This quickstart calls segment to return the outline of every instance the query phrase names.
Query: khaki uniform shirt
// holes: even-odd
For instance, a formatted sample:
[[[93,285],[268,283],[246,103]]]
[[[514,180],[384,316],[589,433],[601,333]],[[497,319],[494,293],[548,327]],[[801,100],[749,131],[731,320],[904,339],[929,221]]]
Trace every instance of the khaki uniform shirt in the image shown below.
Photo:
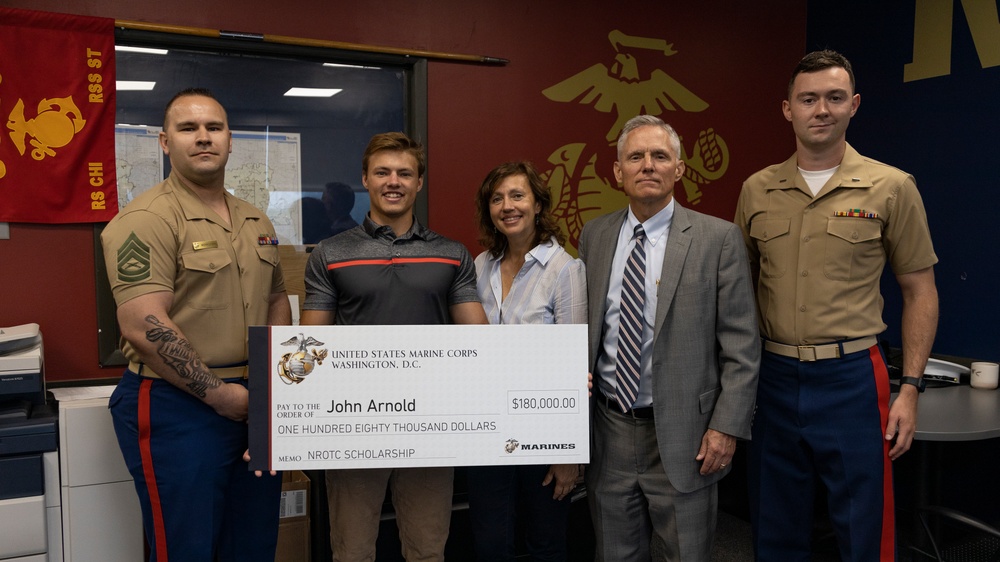
[[[880,291],[880,277],[887,260],[896,275],[922,270],[936,263],[924,208],[912,175],[860,155],[848,144],[842,164],[814,198],[798,170],[796,157],[757,172],[744,183],[737,207],[735,222],[742,229],[753,270],[759,269],[757,292],[762,336],[788,345],[809,345],[880,334],[885,328],[882,318],[883,301]]]
[[[144,294],[160,291],[172,291],[173,300],[169,313],[206,365],[215,368],[247,360],[248,326],[267,324],[270,294],[285,291],[273,224],[265,215],[251,204],[226,193],[225,197],[231,216],[231,228],[171,173],[165,181],[137,197],[108,224],[102,234],[102,242],[113,295],[118,305]],[[122,351],[130,361],[140,362],[139,354],[125,341]]]

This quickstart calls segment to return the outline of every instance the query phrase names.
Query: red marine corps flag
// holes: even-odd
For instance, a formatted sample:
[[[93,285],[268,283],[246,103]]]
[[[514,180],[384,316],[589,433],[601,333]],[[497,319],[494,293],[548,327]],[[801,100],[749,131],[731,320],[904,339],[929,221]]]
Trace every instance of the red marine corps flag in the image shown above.
[[[0,7],[0,222],[72,223],[109,221],[117,212],[117,198],[114,137],[115,93],[114,20],[105,18],[85,17]]]

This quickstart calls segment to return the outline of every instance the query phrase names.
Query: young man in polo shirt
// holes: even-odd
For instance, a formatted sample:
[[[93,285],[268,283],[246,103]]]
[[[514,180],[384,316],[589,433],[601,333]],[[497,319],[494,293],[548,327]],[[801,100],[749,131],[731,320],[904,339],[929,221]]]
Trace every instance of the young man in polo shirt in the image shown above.
[[[489,323],[478,298],[473,260],[463,245],[436,234],[417,222],[412,212],[417,194],[422,188],[425,165],[422,146],[401,133],[386,133],[373,136],[362,158],[362,181],[370,196],[370,212],[361,225],[320,242],[309,258],[305,275],[306,294],[301,321],[303,325],[480,324]],[[331,523],[331,544],[335,561],[374,560],[380,513],[387,485],[391,485],[404,556],[408,560],[442,560],[450,522],[453,468],[422,468],[329,470],[326,477]]]

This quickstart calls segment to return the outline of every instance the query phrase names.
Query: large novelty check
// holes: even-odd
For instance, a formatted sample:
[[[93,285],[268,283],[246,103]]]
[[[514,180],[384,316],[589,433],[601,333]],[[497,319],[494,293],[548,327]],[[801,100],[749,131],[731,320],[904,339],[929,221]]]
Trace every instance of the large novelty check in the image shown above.
[[[419,326],[297,326],[251,327],[250,332],[250,433],[251,469],[262,470],[571,463],[589,463],[589,418],[587,376],[587,325],[423,325]]]

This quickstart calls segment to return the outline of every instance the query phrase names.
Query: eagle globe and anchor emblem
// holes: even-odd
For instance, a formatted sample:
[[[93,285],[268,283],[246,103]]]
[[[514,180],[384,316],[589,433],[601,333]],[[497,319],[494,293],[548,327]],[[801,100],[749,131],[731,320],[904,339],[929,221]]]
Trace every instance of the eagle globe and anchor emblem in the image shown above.
[[[308,346],[321,346],[325,344],[312,337],[307,337],[301,333],[280,344],[284,346],[298,346],[296,351],[283,354],[277,365],[278,369],[278,374],[282,381],[289,385],[301,383],[328,355],[327,349],[308,349]]]
[[[599,62],[543,90],[542,94],[551,101],[589,106],[598,112],[615,114],[615,122],[607,132],[604,140],[613,147],[624,125],[633,116],[647,114],[660,116],[675,111],[698,113],[705,111],[710,105],[662,69],[657,56],[671,57],[679,53],[663,38],[632,36],[615,29],[607,35],[614,52],[610,65]],[[614,177],[606,177],[599,169],[609,167],[600,161],[602,146],[581,142],[569,142],[551,152],[548,158],[551,168],[539,170],[541,178],[552,191],[552,212],[567,236],[566,250],[575,256],[584,222],[614,209],[622,208],[628,202],[623,187],[618,185]],[[702,199],[702,187],[721,180],[729,166],[729,149],[721,135],[711,126],[701,130],[694,142],[691,152],[687,151],[682,136],[680,159],[685,161],[686,167],[680,182],[689,205],[698,205]],[[643,56],[644,66],[653,63],[656,67],[640,69],[637,55]]]
[[[48,156],[53,157],[57,154],[55,149],[63,148],[71,143],[76,135],[82,131],[87,123],[71,95],[57,98],[43,99],[37,103],[35,118],[25,118],[25,102],[19,98],[7,118],[6,127],[9,131],[8,135],[20,155],[24,156],[29,145],[34,148],[30,152],[30,156],[38,162]],[[0,179],[6,175],[6,165],[0,160]],[[4,77],[0,75],[0,83]]]

